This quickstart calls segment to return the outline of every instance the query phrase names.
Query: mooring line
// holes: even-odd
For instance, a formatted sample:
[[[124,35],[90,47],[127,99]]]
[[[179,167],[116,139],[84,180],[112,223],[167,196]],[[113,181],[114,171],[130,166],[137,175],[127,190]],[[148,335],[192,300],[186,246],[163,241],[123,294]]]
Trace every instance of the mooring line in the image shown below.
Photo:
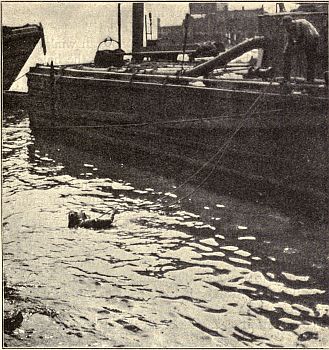
[[[182,197],[177,199],[171,203],[154,208],[150,204],[148,207],[154,210],[158,210],[171,207],[179,203],[183,200],[191,196],[198,191],[201,186],[205,183],[216,169],[219,162],[225,154],[225,151],[235,136],[241,129],[246,120],[250,118],[253,108],[259,108],[260,101],[264,97],[267,90],[270,87],[274,80],[271,80],[270,84],[266,87],[262,93],[258,96],[249,108],[245,114],[245,118],[240,121],[240,125],[237,128],[212,157],[205,163],[194,173],[191,176],[175,189],[174,193],[175,192],[184,186],[215,158],[221,153],[220,157],[217,160],[215,164],[211,170],[207,175],[195,189]],[[159,200],[161,201],[167,197],[163,195]],[[248,118],[248,113],[250,115]]]
[[[259,104],[260,100],[264,97],[267,90],[272,83],[273,79],[268,86],[264,90],[261,94],[260,93],[244,115],[246,117],[241,120],[239,125],[236,129],[232,134],[217,151],[214,155],[210,158],[195,172],[172,192],[176,192],[184,186],[204,168],[221,153],[220,157],[216,162],[212,169],[203,180],[193,191],[169,204],[157,206],[153,205],[145,204],[146,205],[140,204],[139,208],[143,207],[146,209],[148,208],[152,210],[159,210],[171,207],[179,203],[183,200],[192,195],[205,183],[215,170],[219,162],[224,155],[226,149],[235,136],[239,131],[242,127],[245,122],[251,116],[247,117],[251,112],[253,108],[259,108]],[[110,209],[110,210],[102,214],[98,218],[106,215],[114,209]],[[161,197],[160,196],[159,201],[161,201],[167,197],[165,195]]]

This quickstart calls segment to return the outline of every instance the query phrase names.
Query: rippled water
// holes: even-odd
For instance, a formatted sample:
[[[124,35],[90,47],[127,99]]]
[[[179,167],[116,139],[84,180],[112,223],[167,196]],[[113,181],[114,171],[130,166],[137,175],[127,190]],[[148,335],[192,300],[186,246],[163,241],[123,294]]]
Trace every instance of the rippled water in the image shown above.
[[[24,310],[24,320],[19,331],[12,335],[6,335],[5,340],[9,346],[81,346],[104,347],[118,346],[173,347],[265,347],[269,346],[310,347],[329,346],[328,253],[328,227],[298,220],[270,207],[241,200],[210,190],[201,189],[192,199],[169,211],[155,211],[143,209],[142,203],[156,204],[164,197],[171,201],[179,181],[146,167],[141,170],[121,160],[117,161],[105,149],[103,155],[81,150],[79,146],[64,144],[59,137],[35,137],[29,128],[28,118],[8,115],[3,128],[3,266],[8,282],[18,290]],[[119,209],[113,229],[94,231],[83,229],[71,230],[67,228],[67,214],[69,210],[84,210],[94,218],[115,206]],[[163,173],[170,173],[167,167]]]

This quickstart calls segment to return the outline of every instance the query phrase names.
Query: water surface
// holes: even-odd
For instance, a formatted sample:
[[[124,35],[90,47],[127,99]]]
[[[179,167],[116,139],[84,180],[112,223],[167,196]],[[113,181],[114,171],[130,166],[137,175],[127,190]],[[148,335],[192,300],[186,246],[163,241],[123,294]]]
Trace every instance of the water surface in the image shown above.
[[[40,347],[50,346],[133,347],[312,347],[329,346],[328,257],[328,227],[295,217],[266,205],[239,199],[220,190],[200,189],[193,197],[169,210],[152,210],[144,206],[174,201],[176,197],[192,192],[196,188],[190,185],[176,191],[182,180],[179,176],[169,176],[175,173],[175,168],[166,163],[155,169],[150,166],[137,167],[136,163],[118,159],[108,149],[98,153],[83,150],[79,145],[61,142],[61,137],[38,136],[31,133],[27,116],[7,115],[3,130],[3,234],[3,267],[8,283],[17,289],[21,299],[19,305],[24,310],[24,320],[21,327],[11,335],[4,335],[7,346]],[[113,229],[96,231],[81,229],[70,230],[66,227],[68,210],[85,210],[92,218],[107,212],[116,206],[119,210]]]

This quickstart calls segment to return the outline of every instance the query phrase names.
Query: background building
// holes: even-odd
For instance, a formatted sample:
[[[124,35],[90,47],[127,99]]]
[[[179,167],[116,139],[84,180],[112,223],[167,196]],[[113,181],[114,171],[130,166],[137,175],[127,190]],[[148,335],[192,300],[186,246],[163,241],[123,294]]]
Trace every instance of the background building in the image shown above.
[[[265,13],[263,6],[257,9],[244,9],[244,6],[239,10],[234,10],[230,11],[227,3],[190,3],[189,8],[190,16],[188,28],[187,44],[191,48],[194,44],[210,41],[222,42],[226,47],[234,45],[246,39],[257,35],[258,31],[258,23],[257,16]],[[182,47],[184,36],[184,25],[172,26],[162,26],[159,19],[157,31],[158,35],[158,48],[177,49]]]

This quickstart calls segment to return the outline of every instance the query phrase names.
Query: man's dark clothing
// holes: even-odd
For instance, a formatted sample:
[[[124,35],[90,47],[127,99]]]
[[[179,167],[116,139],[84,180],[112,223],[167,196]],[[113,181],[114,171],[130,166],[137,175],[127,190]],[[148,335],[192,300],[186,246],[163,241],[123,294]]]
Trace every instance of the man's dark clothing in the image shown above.
[[[317,51],[318,47],[319,35],[315,27],[311,23],[304,19],[298,19],[293,21],[291,28],[287,29],[288,38],[287,39],[287,43],[284,50],[284,60],[283,75],[285,80],[289,80],[291,73],[291,67],[293,55],[297,52],[305,52],[307,64],[307,81],[311,82],[314,81],[315,76],[315,72],[317,57]]]

